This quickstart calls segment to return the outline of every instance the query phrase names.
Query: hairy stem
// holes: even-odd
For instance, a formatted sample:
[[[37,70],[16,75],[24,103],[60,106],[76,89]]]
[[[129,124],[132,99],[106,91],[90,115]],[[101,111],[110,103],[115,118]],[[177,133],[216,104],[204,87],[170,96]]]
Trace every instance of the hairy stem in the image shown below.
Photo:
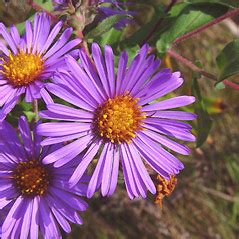
[[[214,81],[217,81],[217,77],[210,73],[206,71],[205,71],[194,64],[194,63],[187,59],[175,52],[171,49],[170,48],[167,52],[169,55],[177,60],[192,70],[199,73],[204,76]],[[239,90],[239,85],[234,83],[227,80],[224,80],[223,83],[227,86],[236,90]]]
[[[208,23],[192,31],[181,36],[174,41],[175,44],[179,44],[178,43],[183,41],[193,36],[198,33],[199,33],[212,26],[219,23],[227,18],[231,18],[232,17],[239,14],[239,8],[236,8],[219,17]]]
[[[38,100],[36,99],[35,98],[32,104],[33,110],[35,114],[35,122],[38,122],[39,120],[39,115],[38,104]]]

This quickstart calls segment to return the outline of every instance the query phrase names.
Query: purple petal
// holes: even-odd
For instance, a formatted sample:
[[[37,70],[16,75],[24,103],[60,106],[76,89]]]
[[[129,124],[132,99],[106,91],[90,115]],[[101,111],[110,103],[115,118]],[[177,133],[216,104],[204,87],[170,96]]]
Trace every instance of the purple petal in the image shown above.
[[[125,180],[125,182],[129,197],[132,199],[132,195],[134,197],[138,197],[139,195],[132,171],[132,169],[129,162],[129,157],[127,153],[125,144],[122,144],[121,146],[122,160],[123,172]]]
[[[107,45],[105,47],[105,60],[107,72],[107,76],[109,84],[110,92],[110,97],[113,97],[115,93],[115,81],[114,64],[114,55],[111,47]]]
[[[189,112],[177,111],[157,111],[157,112],[152,114],[152,116],[150,112],[148,112],[148,116],[161,118],[167,119],[184,120],[193,120],[197,118],[197,115]]]
[[[39,52],[39,54],[42,54],[47,51],[50,46],[60,31],[62,27],[63,23],[62,21],[59,21],[54,27],[51,31],[47,39],[42,48]]]
[[[143,111],[150,111],[163,110],[167,109],[176,108],[188,105],[193,103],[194,101],[195,103],[195,97],[191,96],[178,96],[180,97],[176,97],[161,101],[157,103],[151,104],[143,107],[142,110]]]
[[[95,110],[94,103],[93,106],[92,106],[91,102],[86,102],[82,99],[76,95],[72,92],[63,88],[58,85],[48,84],[47,87],[48,90],[53,94],[70,103],[79,107],[90,111]]]
[[[59,50],[53,55],[49,58],[46,60],[45,64],[48,65],[52,64],[57,58],[61,57],[71,50],[75,47],[80,44],[81,40],[79,39],[74,39],[72,40],[67,43]]]
[[[68,136],[57,137],[57,138],[52,137],[48,137],[41,142],[41,145],[44,146],[48,145],[57,144],[62,142],[66,142],[74,139],[83,137],[88,135],[88,132],[80,132],[82,133],[72,134]]]
[[[72,108],[64,105],[58,104],[48,104],[47,109],[48,107],[48,110],[56,114],[60,112],[60,114],[67,116],[73,116],[75,117],[77,121],[90,122],[92,121],[94,115],[92,113],[77,109]]]
[[[38,210],[39,206],[39,198],[38,196],[34,198],[33,201],[32,214],[31,221],[30,234],[30,238],[38,238],[39,219],[39,214]]]
[[[71,227],[67,220],[63,217],[61,213],[53,206],[52,205],[51,209],[53,213],[53,214],[60,225],[65,232],[70,233],[71,229]]]
[[[56,225],[55,221],[48,205],[43,196],[40,200],[39,211],[40,215],[39,220],[40,218],[40,223],[41,231],[43,232],[43,236],[45,233],[47,238],[48,235],[48,238],[60,238],[60,233],[58,228]]]
[[[22,224],[21,229],[21,233],[20,238],[23,239],[27,239],[28,237],[31,221],[31,217],[33,205],[33,200],[29,199],[27,204],[28,204],[28,205],[24,213],[23,223]]]
[[[25,24],[26,38],[27,48],[29,53],[30,53],[32,46],[33,37],[32,26],[30,22],[28,21],[27,20]]]
[[[152,131],[144,131],[141,133],[146,135],[156,142],[157,142],[170,149],[174,151],[183,155],[189,155],[190,153],[190,149],[187,147],[171,140],[166,137],[163,136]]]
[[[88,150],[87,151],[84,155],[81,162],[79,164],[75,170],[69,181],[72,187],[77,184],[80,179],[86,170],[88,166],[93,159],[96,154],[98,151],[101,145],[101,142],[95,142],[97,143],[92,143]]]
[[[92,54],[94,61],[96,67],[101,81],[105,91],[108,97],[110,97],[111,93],[110,85],[109,84],[109,80],[107,78],[106,72],[106,68],[102,54],[102,53],[98,44],[97,43],[93,43],[92,46]]]
[[[133,161],[140,175],[146,186],[152,194],[154,194],[156,193],[156,189],[154,184],[147,171],[145,165],[144,165],[142,160],[139,155],[136,148],[135,148],[134,144],[129,144],[128,147],[133,159],[134,159]]]
[[[135,98],[137,98],[137,94],[142,88],[145,89],[145,82],[155,73],[156,69],[158,69],[160,65],[161,61],[159,60],[154,60],[154,56],[150,56],[145,63],[146,65],[147,63],[146,68],[145,70],[139,78],[137,82],[134,84],[130,90],[131,95]]]
[[[16,54],[18,51],[16,46],[15,43],[10,35],[7,30],[3,23],[0,23],[0,35],[2,35],[4,39],[5,39],[7,43],[10,47],[14,54]]]
[[[59,39],[56,42],[47,52],[44,56],[45,59],[46,57],[46,59],[53,55],[55,53],[64,46],[71,36],[71,35],[73,31],[73,29],[71,28],[67,28],[61,35]]]
[[[95,169],[92,176],[88,186],[87,193],[87,197],[90,198],[92,197],[95,192],[98,188],[98,185],[100,185],[102,181],[102,176],[105,162],[105,158],[109,147],[110,143],[106,143],[103,148],[100,156]]]
[[[111,178],[113,166],[113,160],[112,162],[114,150],[114,145],[110,144],[109,143],[110,148],[109,146],[106,152],[105,159],[105,160],[102,179],[101,188],[101,190],[102,196],[106,196],[108,193],[110,186],[111,182]]]
[[[47,91],[43,88],[43,90],[42,88],[40,92],[41,96],[46,104],[47,105],[53,103],[54,103],[51,97]]]
[[[75,123],[57,122],[52,122],[48,123],[44,123],[39,125],[37,129],[37,133],[40,135],[54,137],[64,136],[74,134],[83,132],[88,131],[91,129],[91,124],[87,123]]]
[[[85,149],[86,146],[90,141],[92,137],[91,135],[84,137],[77,140],[72,143],[71,143],[48,155],[43,159],[43,163],[47,164],[55,162],[59,160],[60,160],[62,166],[63,164],[68,162],[76,156]]]
[[[66,59],[67,64],[72,73],[75,77],[75,79],[79,79],[76,83],[81,91],[79,92],[78,93],[78,94],[81,93],[83,87],[89,96],[89,98],[91,98],[96,102],[95,107],[98,104],[102,103],[102,99],[101,96],[90,79],[89,78],[78,64],[75,59],[69,56],[67,56]]]
[[[174,73],[170,79],[163,83],[156,83],[158,84],[157,86],[153,86],[148,88],[148,92],[150,92],[150,94],[148,94],[144,97],[140,99],[138,103],[139,105],[143,105],[161,97],[175,90],[180,87],[183,83],[183,79],[181,78],[176,78]]]
[[[32,137],[30,130],[29,125],[26,118],[26,117],[21,116],[23,117],[20,117],[19,122],[18,129],[19,127],[20,132],[23,142],[25,149],[26,150],[29,157],[29,158],[33,158],[34,150],[33,144]]]
[[[127,65],[128,60],[128,56],[126,52],[124,51],[121,55],[119,60],[118,67],[118,71],[116,83],[116,95],[119,95],[120,93],[121,85],[123,84],[123,80],[125,77]]]
[[[154,131],[160,134],[166,135],[169,136],[176,138],[180,140],[189,141],[189,142],[192,141],[192,142],[196,140],[195,136],[191,134],[189,130],[183,128],[167,125],[165,124],[161,126],[162,125],[156,125],[148,124],[148,123],[143,125],[146,129]]]
[[[83,200],[76,196],[71,193],[69,193],[65,191],[60,190],[52,186],[50,190],[53,195],[54,196],[62,201],[67,205],[72,208],[79,211],[85,211],[88,207],[87,203],[83,201]]]
[[[111,196],[114,192],[116,188],[118,180],[119,163],[119,153],[118,149],[116,149],[114,150],[113,163],[113,167],[112,172],[110,185],[108,193],[108,196]]]

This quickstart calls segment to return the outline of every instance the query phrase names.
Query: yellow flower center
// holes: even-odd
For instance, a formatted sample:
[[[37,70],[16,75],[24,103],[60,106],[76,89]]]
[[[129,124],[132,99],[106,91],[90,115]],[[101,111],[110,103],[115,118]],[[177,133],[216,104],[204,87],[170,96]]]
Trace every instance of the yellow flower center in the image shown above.
[[[33,160],[25,162],[20,162],[17,167],[13,172],[13,178],[17,187],[21,192],[24,195],[31,196],[42,195],[47,191],[49,184],[49,173],[45,166],[40,163],[40,162],[36,160]]]
[[[129,143],[136,135],[136,131],[141,130],[142,121],[145,117],[141,111],[140,112],[141,107],[137,105],[138,99],[134,99],[128,94],[124,94],[108,100],[105,102],[97,109],[95,121],[96,129],[97,133],[102,137],[108,140],[113,143],[120,143],[125,142]]]
[[[17,87],[22,86],[26,86],[32,82],[33,82],[38,79],[44,68],[44,61],[41,57],[40,55],[36,55],[31,53],[26,53],[22,51],[21,50],[18,54],[14,55],[13,56],[11,52],[7,59],[1,59],[3,60],[3,64],[1,64],[3,68],[1,72],[5,77],[12,85]]]

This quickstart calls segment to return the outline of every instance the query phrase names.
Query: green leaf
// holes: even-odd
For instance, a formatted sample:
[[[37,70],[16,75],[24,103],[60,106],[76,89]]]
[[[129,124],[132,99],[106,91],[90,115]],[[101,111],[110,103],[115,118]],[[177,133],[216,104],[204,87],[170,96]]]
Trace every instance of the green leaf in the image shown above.
[[[107,44],[112,46],[118,42],[122,35],[122,31],[117,30],[113,28],[112,29],[105,33],[99,37],[95,39],[94,40],[99,44],[102,46],[106,45]]]
[[[195,3],[215,3],[227,6],[232,8],[239,7],[239,1],[235,0],[189,0],[186,2]]]
[[[192,90],[194,95],[196,99],[196,101],[194,104],[195,109],[195,113],[198,115],[197,121],[198,125],[197,132],[198,133],[197,138],[197,147],[200,147],[206,140],[208,136],[212,126],[212,121],[208,113],[204,104],[204,101],[201,95],[200,90],[196,76],[193,81]]]
[[[86,36],[86,38],[90,39],[94,39],[94,38],[98,37],[107,32],[117,23],[122,19],[129,18],[131,17],[128,15],[124,15],[118,14],[107,18],[100,23],[99,24],[98,26],[89,32]]]
[[[216,84],[215,87],[217,90],[221,90],[225,89],[225,84],[222,82],[220,82]]]
[[[48,0],[35,0],[33,1],[42,7],[42,8],[48,11],[53,11],[54,10],[53,6],[52,1]]]
[[[235,75],[239,74],[239,39],[238,39],[231,42],[227,45],[225,47],[219,54],[216,59],[216,61],[220,71],[219,70],[219,75],[218,79],[217,84],[225,79],[234,75]]]
[[[169,17],[164,21],[163,26],[159,33],[160,37],[156,44],[158,49],[159,53],[165,53],[166,51],[177,38],[200,27],[205,24],[224,14],[228,11],[228,7],[217,4],[197,4],[183,3],[177,5],[175,10],[174,7],[171,12]]]
[[[26,115],[28,122],[30,122],[35,118],[36,114],[34,112],[28,111],[24,111],[22,112]]]
[[[18,30],[20,35],[22,35],[24,33],[25,29],[25,21],[17,24],[16,25],[16,26]]]

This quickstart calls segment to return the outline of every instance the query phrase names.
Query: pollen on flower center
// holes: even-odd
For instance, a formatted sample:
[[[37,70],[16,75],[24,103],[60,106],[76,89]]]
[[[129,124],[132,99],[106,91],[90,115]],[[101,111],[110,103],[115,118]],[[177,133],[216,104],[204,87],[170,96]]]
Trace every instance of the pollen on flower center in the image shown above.
[[[0,65],[4,68],[2,68],[1,72],[9,82],[11,84],[14,86],[26,86],[32,82],[33,82],[38,79],[44,68],[44,60],[41,56],[37,54],[27,53],[20,51],[18,54],[14,55],[10,54],[7,59],[2,59],[4,62]]]
[[[140,110],[141,107],[137,105],[138,99],[134,99],[128,94],[124,94],[108,100],[105,102],[97,109],[95,122],[96,126],[96,130],[99,135],[113,143],[120,143],[125,142],[129,143],[131,139],[136,136],[136,131],[141,130],[142,121],[145,117]]]
[[[48,189],[50,177],[49,178],[49,173],[46,167],[38,161],[34,159],[34,160],[29,161],[25,162],[20,162],[17,167],[13,172],[13,178],[18,189],[22,194],[26,196],[30,196],[43,195],[46,191]]]

